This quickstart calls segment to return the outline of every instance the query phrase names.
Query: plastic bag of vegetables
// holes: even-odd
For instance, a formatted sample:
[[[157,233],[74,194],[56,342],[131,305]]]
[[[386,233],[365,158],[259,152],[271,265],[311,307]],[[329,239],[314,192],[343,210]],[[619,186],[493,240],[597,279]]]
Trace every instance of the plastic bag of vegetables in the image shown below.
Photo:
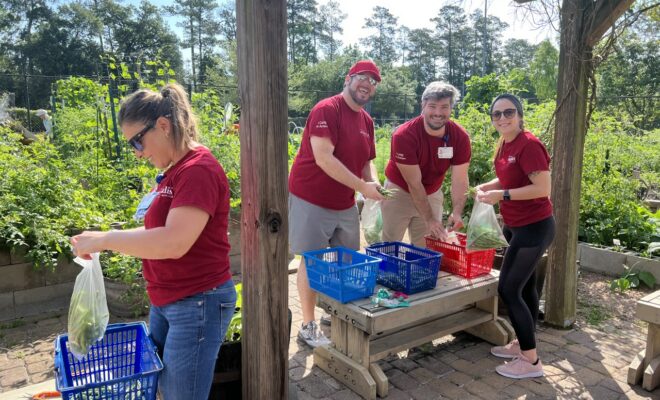
[[[83,269],[76,278],[68,315],[68,340],[70,352],[79,360],[86,356],[91,346],[97,341],[103,338],[108,322],[109,316],[102,272],[98,253],[93,253],[91,261],[79,257],[74,260],[77,264],[81,265]]]
[[[503,234],[498,222],[493,206],[489,204],[480,202],[476,198],[467,228],[466,251],[478,251],[502,247],[509,245]]]
[[[382,226],[383,224],[381,210],[379,201],[369,199],[365,199],[361,215],[362,228],[365,239],[369,245],[381,241]]]

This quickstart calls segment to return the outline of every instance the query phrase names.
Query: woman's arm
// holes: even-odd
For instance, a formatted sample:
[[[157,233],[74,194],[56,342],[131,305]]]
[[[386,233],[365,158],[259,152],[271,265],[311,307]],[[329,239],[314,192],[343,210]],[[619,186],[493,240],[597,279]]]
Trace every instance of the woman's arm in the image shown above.
[[[550,196],[551,190],[551,175],[550,171],[534,171],[528,175],[531,182],[531,184],[519,188],[509,189],[510,200],[526,200],[546,197]],[[496,190],[478,191],[477,199],[482,202],[485,202],[489,204],[494,204],[504,199],[504,190],[498,189]]]
[[[91,253],[108,250],[146,259],[178,259],[188,252],[203,230],[210,217],[205,211],[195,207],[185,206],[171,209],[168,214],[165,226],[151,229],[137,229],[125,231],[119,231],[97,232],[87,231],[72,237],[71,242],[77,255],[85,256]]]

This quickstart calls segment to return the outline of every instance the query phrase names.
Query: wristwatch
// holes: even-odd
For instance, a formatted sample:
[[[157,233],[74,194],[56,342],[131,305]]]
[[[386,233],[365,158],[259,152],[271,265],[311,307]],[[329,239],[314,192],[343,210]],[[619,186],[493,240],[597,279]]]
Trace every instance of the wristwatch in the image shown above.
[[[508,189],[505,189],[503,193],[503,200],[506,201],[510,201],[511,199],[510,194]]]

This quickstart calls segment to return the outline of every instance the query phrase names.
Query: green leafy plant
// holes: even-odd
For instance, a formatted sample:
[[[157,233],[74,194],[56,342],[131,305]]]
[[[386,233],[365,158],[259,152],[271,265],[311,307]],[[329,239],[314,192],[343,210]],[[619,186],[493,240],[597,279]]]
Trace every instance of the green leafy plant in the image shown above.
[[[624,264],[623,266],[625,271],[622,277],[611,281],[610,285],[610,289],[614,291],[618,290],[622,292],[632,288],[638,288],[642,284],[652,289],[655,287],[656,280],[654,275],[647,271],[643,271],[635,270],[634,268],[640,262],[636,262],[631,268]]]
[[[225,337],[225,342],[235,342],[241,340],[242,330],[242,315],[241,311],[242,305],[242,284],[238,283],[235,287],[237,296],[236,305],[236,310],[229,324]]]

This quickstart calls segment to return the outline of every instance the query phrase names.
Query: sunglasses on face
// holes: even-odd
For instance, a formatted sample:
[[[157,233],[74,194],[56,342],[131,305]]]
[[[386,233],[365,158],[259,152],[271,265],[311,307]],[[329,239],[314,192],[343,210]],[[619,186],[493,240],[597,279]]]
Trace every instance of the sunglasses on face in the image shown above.
[[[495,111],[491,114],[490,115],[492,120],[495,121],[500,120],[503,115],[506,119],[510,119],[513,118],[516,113],[516,109],[506,109],[502,111]]]
[[[361,74],[355,74],[357,75],[352,75],[360,82],[364,82],[368,80],[368,81],[371,85],[375,87],[378,85],[378,81],[370,76]]]
[[[149,123],[151,124],[148,124],[141,130],[131,138],[129,139],[128,143],[137,151],[143,151],[144,147],[142,143],[142,142],[144,135],[154,127],[154,123]]]

